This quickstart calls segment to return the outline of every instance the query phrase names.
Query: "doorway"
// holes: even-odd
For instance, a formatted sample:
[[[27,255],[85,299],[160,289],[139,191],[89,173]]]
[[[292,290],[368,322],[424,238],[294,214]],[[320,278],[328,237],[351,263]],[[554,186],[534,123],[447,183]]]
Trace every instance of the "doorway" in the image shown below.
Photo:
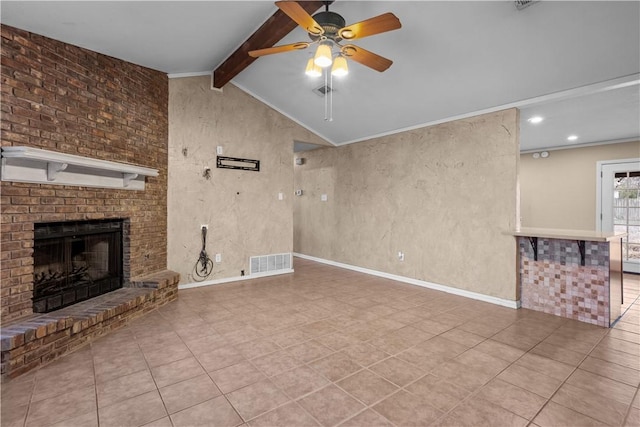
[[[622,246],[623,270],[627,272],[640,274],[640,158],[598,162],[597,187],[598,201],[596,222],[598,226],[598,231],[609,232],[613,231],[626,233]]]

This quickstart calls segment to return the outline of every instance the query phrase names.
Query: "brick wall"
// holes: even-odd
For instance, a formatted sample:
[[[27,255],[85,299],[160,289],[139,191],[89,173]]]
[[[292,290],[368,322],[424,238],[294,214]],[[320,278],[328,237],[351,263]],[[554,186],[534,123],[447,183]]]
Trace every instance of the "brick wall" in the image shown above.
[[[137,191],[1,182],[0,309],[3,322],[32,314],[33,260],[32,256],[34,223],[107,218],[130,218],[130,276],[135,277],[166,269],[166,210],[168,123],[168,82],[166,74],[5,25],[1,27],[1,146],[28,146],[94,158],[133,164],[158,169],[159,177],[148,177],[145,191]]]

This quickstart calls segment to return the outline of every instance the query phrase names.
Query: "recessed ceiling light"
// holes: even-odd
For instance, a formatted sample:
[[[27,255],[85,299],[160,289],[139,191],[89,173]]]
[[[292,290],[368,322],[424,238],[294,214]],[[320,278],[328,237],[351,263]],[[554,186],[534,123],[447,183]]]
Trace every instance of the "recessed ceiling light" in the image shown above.
[[[529,117],[528,122],[533,124],[537,124],[543,121],[544,119],[543,117],[539,116],[534,116],[530,118]]]
[[[567,137],[567,140],[570,141],[575,141],[579,138],[578,137],[577,135],[571,135]]]

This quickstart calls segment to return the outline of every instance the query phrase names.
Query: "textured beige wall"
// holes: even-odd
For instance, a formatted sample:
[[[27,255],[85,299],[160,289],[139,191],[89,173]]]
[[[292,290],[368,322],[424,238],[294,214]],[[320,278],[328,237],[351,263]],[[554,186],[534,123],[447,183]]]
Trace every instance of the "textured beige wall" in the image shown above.
[[[222,263],[215,264],[213,273],[207,281],[239,276],[242,269],[248,274],[248,258],[252,256],[291,252],[293,239],[292,203],[293,199],[293,140],[326,145],[326,142],[230,84],[225,87],[222,93],[210,90],[210,77],[170,79],[169,86],[168,254],[168,268],[180,273],[183,284],[193,282],[192,270],[201,249],[200,224],[209,224],[207,251],[211,259],[217,253],[222,254]],[[260,160],[260,172],[242,171],[216,168],[216,146],[223,146],[225,156]],[[202,176],[205,166],[211,167],[211,177],[208,181]],[[284,193],[284,200],[278,201],[278,192]]]
[[[336,148],[323,148],[304,153],[306,164],[295,167],[295,187],[303,190],[304,194],[294,200],[294,250],[303,254],[467,290],[510,300],[516,300],[516,247],[514,237],[502,234],[514,227],[518,216],[517,187],[519,149],[518,110],[512,109],[499,112],[443,124]],[[398,261],[397,251],[405,252],[405,262]],[[327,202],[321,201],[321,194],[327,194]]]
[[[522,226],[585,230],[596,230],[596,161],[623,159],[640,157],[640,141],[624,143],[551,151],[548,158],[533,159],[532,154],[522,154],[520,162],[521,203]]]

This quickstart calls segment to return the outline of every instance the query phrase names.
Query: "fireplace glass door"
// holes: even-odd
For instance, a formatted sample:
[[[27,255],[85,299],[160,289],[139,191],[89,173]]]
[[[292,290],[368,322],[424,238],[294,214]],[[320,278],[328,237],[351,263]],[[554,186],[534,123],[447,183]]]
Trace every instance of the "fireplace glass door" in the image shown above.
[[[49,312],[111,291],[122,287],[122,221],[43,224],[36,224],[34,247],[34,293],[33,302],[34,312]]]

